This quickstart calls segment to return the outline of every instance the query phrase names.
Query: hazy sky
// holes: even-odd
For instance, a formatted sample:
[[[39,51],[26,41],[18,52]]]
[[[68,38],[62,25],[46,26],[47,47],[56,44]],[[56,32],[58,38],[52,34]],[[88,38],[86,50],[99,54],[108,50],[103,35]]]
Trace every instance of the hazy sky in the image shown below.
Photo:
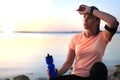
[[[78,15],[80,14],[75,10],[80,6],[78,5],[84,4],[90,6],[94,5],[95,6],[99,8],[101,10],[109,13],[115,16],[119,21],[120,23],[120,5],[119,7],[120,1],[118,0],[0,0],[0,30],[3,31],[10,31],[17,30],[34,31],[72,31],[70,30],[75,31],[83,30],[82,25],[82,15]],[[119,30],[120,32],[120,27]]]

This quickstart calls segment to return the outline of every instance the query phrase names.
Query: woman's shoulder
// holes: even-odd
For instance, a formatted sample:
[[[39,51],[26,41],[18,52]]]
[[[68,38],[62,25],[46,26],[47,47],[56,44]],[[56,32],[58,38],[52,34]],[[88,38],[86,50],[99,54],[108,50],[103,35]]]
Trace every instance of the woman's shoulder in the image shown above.
[[[79,33],[78,33],[73,36],[73,38],[78,38],[83,35],[83,32]]]
[[[72,38],[72,41],[76,41],[80,39],[82,37],[83,33],[82,31],[81,33],[79,33],[75,34]]]
[[[104,33],[104,31],[100,31],[97,35],[98,36],[105,34]]]
[[[104,31],[101,31],[98,35],[98,37],[106,41],[106,42],[110,42],[109,41],[106,36]]]

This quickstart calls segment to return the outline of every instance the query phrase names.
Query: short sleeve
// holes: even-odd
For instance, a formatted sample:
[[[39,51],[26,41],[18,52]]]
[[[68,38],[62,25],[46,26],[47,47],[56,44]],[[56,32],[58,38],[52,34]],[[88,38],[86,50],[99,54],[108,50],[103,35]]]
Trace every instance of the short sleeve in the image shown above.
[[[112,40],[108,40],[104,32],[102,32],[103,36],[103,38],[104,38],[106,42],[110,42]]]
[[[75,50],[75,43],[74,39],[75,41],[75,36],[73,36],[70,41],[69,44],[69,48]]]
[[[77,35],[76,35],[72,37],[70,41],[69,46],[70,49],[75,50],[75,46],[77,38]]]

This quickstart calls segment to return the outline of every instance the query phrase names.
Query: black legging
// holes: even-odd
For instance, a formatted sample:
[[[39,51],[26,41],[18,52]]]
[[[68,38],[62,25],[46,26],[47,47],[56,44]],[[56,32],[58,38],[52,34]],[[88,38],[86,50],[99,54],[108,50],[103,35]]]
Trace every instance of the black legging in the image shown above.
[[[91,69],[90,74],[90,80],[107,80],[108,71],[106,66],[104,66],[106,65],[101,62],[98,62],[94,64]]]
[[[104,63],[100,62],[96,62],[92,67],[90,71],[90,77],[82,77],[74,75],[67,75],[56,77],[58,78],[50,79],[51,80],[107,80],[107,77],[108,73],[107,68]]]

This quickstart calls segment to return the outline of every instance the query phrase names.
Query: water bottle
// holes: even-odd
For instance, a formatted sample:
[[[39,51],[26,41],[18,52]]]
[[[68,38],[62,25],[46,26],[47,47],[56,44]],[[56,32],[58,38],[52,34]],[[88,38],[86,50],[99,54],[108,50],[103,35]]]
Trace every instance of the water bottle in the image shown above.
[[[50,79],[57,77],[57,72],[56,74],[55,66],[53,62],[53,57],[51,55],[47,54],[46,59],[46,63],[47,63],[50,76]]]

